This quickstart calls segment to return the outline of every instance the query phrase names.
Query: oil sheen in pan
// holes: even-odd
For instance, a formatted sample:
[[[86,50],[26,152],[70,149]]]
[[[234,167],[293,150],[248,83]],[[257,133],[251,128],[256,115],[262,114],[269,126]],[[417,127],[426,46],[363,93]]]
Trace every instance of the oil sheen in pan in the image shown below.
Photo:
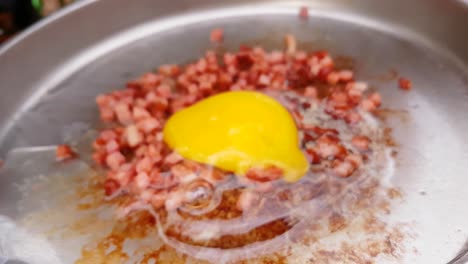
[[[404,219],[415,223],[414,229],[418,235],[413,242],[419,253],[411,257],[411,263],[448,263],[462,248],[467,236],[466,224],[468,217],[463,202],[467,200],[465,169],[463,162],[467,157],[466,118],[462,117],[467,110],[467,53],[463,46],[467,41],[466,29],[458,26],[466,23],[466,6],[456,1],[383,1],[377,4],[370,1],[349,2],[333,1],[326,4],[316,1],[308,2],[311,16],[307,24],[300,23],[296,16],[300,3],[262,2],[256,6],[242,7],[245,2],[230,2],[235,8],[209,1],[186,2],[184,11],[177,3],[141,2],[130,5],[124,1],[86,1],[43,23],[2,48],[0,60],[8,62],[1,65],[0,78],[3,84],[0,111],[3,132],[1,153],[18,146],[56,144],[61,142],[61,129],[72,120],[88,124],[95,122],[94,95],[120,86],[127,80],[166,62],[183,62],[195,57],[208,47],[206,40],[209,30],[215,26],[225,28],[229,42],[227,48],[233,49],[241,43],[259,40],[266,46],[279,46],[282,35],[287,31],[294,33],[301,41],[358,59],[357,72],[364,80],[386,73],[391,67],[414,81],[414,93],[403,98],[393,88],[393,83],[375,83],[391,106],[408,110],[410,121],[399,125],[394,131],[397,142],[402,145],[393,183],[402,188],[406,200],[390,217],[395,220]],[[19,196],[12,186],[20,180],[21,174],[15,177],[1,177],[1,213],[16,219],[21,217],[14,205]],[[128,14],[111,23],[96,23],[96,18],[111,11]],[[439,17],[442,9],[445,17],[436,26],[432,17]],[[53,36],[61,48],[45,43]],[[17,78],[17,69],[22,69],[27,78]],[[74,28],[73,39],[68,35],[57,32],[69,32],[69,28]],[[209,8],[220,8],[224,12],[209,12]],[[182,13],[197,9],[204,12]],[[186,43],[192,43],[189,50]]]

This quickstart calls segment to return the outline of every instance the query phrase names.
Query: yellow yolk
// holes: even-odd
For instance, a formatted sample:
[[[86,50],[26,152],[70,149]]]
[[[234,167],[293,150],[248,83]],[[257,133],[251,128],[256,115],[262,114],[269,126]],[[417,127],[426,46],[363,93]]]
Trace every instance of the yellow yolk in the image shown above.
[[[298,146],[298,132],[294,120],[287,110],[279,102],[268,96],[258,92],[242,91],[227,92],[210,97],[178,112],[170,117],[164,128],[164,140],[171,148],[185,158],[214,166],[243,176],[251,168],[264,168],[270,166],[275,166],[283,170],[285,181],[296,181],[307,172],[309,165],[304,155]]]

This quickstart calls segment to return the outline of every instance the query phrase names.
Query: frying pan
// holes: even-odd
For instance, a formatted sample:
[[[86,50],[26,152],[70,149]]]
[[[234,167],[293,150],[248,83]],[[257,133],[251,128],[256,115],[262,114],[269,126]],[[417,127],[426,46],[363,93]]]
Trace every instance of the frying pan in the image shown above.
[[[83,0],[38,23],[0,48],[0,155],[7,162],[0,176],[0,215],[11,225],[19,224],[22,218],[39,203],[46,203],[54,198],[37,192],[29,195],[41,197],[25,205],[18,185],[35,175],[61,169],[48,164],[53,157],[53,145],[79,137],[99,124],[94,98],[98,94],[123,87],[126,81],[165,63],[185,63],[198,57],[211,47],[207,36],[214,26],[225,29],[225,50],[235,50],[241,43],[260,44],[268,49],[282,47],[282,38],[285,33],[292,33],[297,37],[300,47],[306,49],[327,49],[333,53],[353,58],[358,78],[367,81],[383,95],[385,106],[401,110],[405,116],[396,118],[393,134],[400,147],[396,169],[388,182],[402,189],[403,200],[392,212],[390,219],[411,223],[414,234],[410,251],[402,263],[463,263],[467,262],[468,216],[468,133],[468,2],[458,0],[396,0],[382,1],[360,0],[297,1],[239,0],[225,1],[203,0],[156,1],[152,0]],[[396,74],[409,78],[413,83],[413,90],[407,94],[399,90],[395,81],[388,77]],[[309,18],[305,22],[298,19],[297,14],[300,6],[309,7]],[[5,232],[0,232],[0,245],[10,243]],[[61,256],[65,264],[73,261],[73,253],[68,257]],[[22,229],[13,229],[13,233],[27,232]],[[23,254],[23,259],[35,262]],[[35,238],[45,242],[43,237]]]

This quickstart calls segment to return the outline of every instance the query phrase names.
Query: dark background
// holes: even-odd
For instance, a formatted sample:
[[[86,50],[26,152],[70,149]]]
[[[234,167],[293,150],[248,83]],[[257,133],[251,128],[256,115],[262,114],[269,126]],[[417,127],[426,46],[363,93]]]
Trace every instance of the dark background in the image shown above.
[[[0,45],[7,40],[22,30],[28,27],[42,18],[49,15],[63,7],[73,2],[73,0],[0,0]]]

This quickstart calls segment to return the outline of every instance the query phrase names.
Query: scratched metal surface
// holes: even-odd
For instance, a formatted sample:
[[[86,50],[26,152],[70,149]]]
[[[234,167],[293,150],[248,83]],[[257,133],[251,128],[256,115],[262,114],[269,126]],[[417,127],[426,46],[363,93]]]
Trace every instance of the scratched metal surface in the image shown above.
[[[376,1],[359,0],[303,1],[225,1],[203,0],[196,1],[110,0],[92,1],[84,0],[45,20],[3,46],[0,51],[0,156],[4,157],[13,149],[55,145],[68,139],[71,130],[85,130],[98,124],[94,98],[97,94],[122,87],[126,81],[165,63],[183,63],[197,57],[210,47],[207,36],[213,27],[225,28],[226,49],[233,50],[243,43],[257,43],[269,48],[280,48],[284,33],[294,33],[305,49],[327,48],[333,53],[355,58],[358,78],[368,81],[383,94],[386,106],[407,111],[408,121],[395,120],[394,134],[401,147],[397,169],[390,181],[401,188],[405,194],[405,201],[392,212],[392,219],[415,223],[414,230],[417,235],[412,244],[419,252],[407,257],[407,263],[465,263],[468,237],[468,210],[466,206],[468,179],[468,133],[468,48],[468,6],[466,2],[452,0]],[[34,170],[23,171],[14,167],[0,174],[0,214],[14,222],[24,214],[16,207],[20,195],[14,185],[34,174]],[[413,81],[414,91],[404,94],[396,88],[395,82],[382,81],[378,76],[384,75],[393,68]],[[17,155],[20,151],[8,154],[13,165],[32,159],[30,150],[26,155]],[[298,7],[309,5],[310,19],[302,23],[297,17]],[[34,157],[51,155],[50,148],[31,148]]]

